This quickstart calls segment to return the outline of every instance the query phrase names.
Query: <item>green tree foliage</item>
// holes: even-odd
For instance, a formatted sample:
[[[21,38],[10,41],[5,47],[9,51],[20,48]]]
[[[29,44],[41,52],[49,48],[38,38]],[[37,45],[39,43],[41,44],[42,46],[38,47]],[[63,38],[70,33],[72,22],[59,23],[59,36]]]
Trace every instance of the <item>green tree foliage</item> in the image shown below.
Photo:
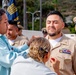
[[[70,31],[72,34],[76,34],[75,28],[75,24],[74,23],[70,23],[68,24],[69,26],[68,27]]]
[[[23,0],[16,0],[17,7],[19,16],[20,21],[23,26],[23,19],[22,21],[23,17]]]
[[[42,7],[42,12],[44,17],[46,17],[47,13],[52,10],[54,10],[54,7],[50,4],[52,3],[47,0],[46,2],[43,2]]]
[[[54,8],[51,4],[51,1],[49,0],[45,1],[43,1],[42,4],[42,15],[43,13],[42,18],[42,27],[46,26],[45,25],[45,19],[47,14],[50,10],[54,10]],[[40,0],[26,0],[26,10],[29,12],[34,13],[35,11],[39,11],[40,9]],[[16,0],[17,4],[18,12],[19,12],[19,16],[21,23],[22,25],[23,23],[23,19],[22,21],[23,17],[23,0]],[[28,29],[33,29],[31,28],[32,26],[32,15],[31,14],[27,14],[27,17]],[[39,30],[39,24],[40,20],[39,22],[38,20],[34,22],[35,27],[35,31],[36,29]]]
[[[58,11],[58,0],[52,0],[51,3],[56,11],[57,9]]]
[[[54,10],[58,10],[58,5],[60,4],[59,0],[42,0],[42,27],[45,27],[45,23],[46,17],[49,11]],[[39,11],[40,9],[40,0],[26,0],[26,8],[28,12],[32,12],[32,13],[36,11]],[[19,16],[22,26],[23,24],[23,19],[22,21],[23,17],[23,0],[16,0],[17,4],[18,12],[19,12]],[[27,18],[28,28],[30,31],[32,28],[32,15],[31,14],[27,14]],[[34,26],[35,30],[39,30],[39,25],[40,23],[39,22],[41,21],[37,20],[34,22],[34,24],[35,28]],[[71,26],[69,26],[70,31],[73,33],[74,33],[74,27],[71,28]],[[60,1],[61,1],[62,0],[60,0]]]
[[[34,12],[38,10],[39,10],[39,0],[26,0],[26,7],[27,11]]]

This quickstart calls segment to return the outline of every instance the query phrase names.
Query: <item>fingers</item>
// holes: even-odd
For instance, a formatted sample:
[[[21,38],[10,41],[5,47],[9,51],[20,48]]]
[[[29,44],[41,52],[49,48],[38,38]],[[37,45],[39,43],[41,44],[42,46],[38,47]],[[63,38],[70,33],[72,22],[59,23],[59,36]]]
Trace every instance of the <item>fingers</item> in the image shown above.
[[[51,58],[50,61],[55,62],[55,58]]]
[[[51,59],[50,57],[51,66],[52,64],[53,68],[59,68],[60,62],[57,58],[53,57]]]
[[[52,62],[53,64],[53,62],[57,63],[58,62],[59,63],[60,62],[57,58],[53,57],[51,59],[50,57],[50,62]]]
[[[32,38],[39,38],[41,36],[34,36],[33,34]]]
[[[56,58],[55,57],[51,57],[50,59],[51,65],[54,69],[54,71],[58,73],[58,75],[60,75],[59,70],[60,61]]]
[[[29,47],[31,43],[35,38],[39,38],[41,36],[32,36],[31,39],[30,38],[27,44]]]

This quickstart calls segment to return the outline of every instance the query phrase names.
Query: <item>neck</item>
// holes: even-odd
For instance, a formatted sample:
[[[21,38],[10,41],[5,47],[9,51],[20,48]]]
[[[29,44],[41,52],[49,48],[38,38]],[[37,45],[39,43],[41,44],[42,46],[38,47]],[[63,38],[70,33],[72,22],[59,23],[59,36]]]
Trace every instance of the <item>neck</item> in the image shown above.
[[[57,34],[59,35],[52,36],[48,35],[48,37],[51,41],[52,40],[56,39],[62,36],[62,33]]]

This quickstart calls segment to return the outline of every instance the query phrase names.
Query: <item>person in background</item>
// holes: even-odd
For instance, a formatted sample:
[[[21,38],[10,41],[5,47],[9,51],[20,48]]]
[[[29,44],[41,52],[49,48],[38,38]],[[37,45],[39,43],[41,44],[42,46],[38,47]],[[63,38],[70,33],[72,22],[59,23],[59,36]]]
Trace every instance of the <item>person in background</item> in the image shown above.
[[[44,28],[46,27],[42,28],[42,31],[43,37],[46,37],[48,33],[47,32],[46,28]]]
[[[22,34],[22,30],[24,29],[22,25],[17,25],[18,29],[18,35],[25,39],[29,40],[28,37],[27,37]]]
[[[11,21],[7,21],[9,22],[8,27],[6,34],[7,37],[10,44],[11,45],[17,47],[23,45],[29,41],[26,39],[24,39],[18,35],[18,30],[17,21],[9,20]]]
[[[73,40],[76,41],[76,15],[73,19],[73,22],[75,26],[75,33],[73,37],[74,37]]]
[[[17,25],[18,29],[18,34],[19,36],[23,36],[22,31],[24,29],[22,25]]]
[[[26,48],[27,50],[30,44],[33,39],[32,37],[26,44],[25,44],[17,48],[13,46],[12,46],[8,43],[8,39],[6,38],[4,34],[6,34],[8,27],[8,19],[5,11],[3,11],[5,10],[0,8],[0,75],[10,75],[10,69],[13,62],[16,57],[20,55],[26,55],[27,53],[26,52]],[[25,52],[22,52],[23,51]]]
[[[28,56],[27,57],[25,56],[26,57],[21,56],[17,57],[13,64],[11,68],[11,74],[9,75],[57,75],[56,73],[52,71],[44,65],[49,58],[50,56],[50,50],[51,52],[50,48],[50,44],[48,40],[43,37],[39,37],[39,38],[34,39],[30,45],[29,50]],[[50,59],[51,62],[50,62],[53,66],[54,64],[54,69],[56,69],[56,71],[58,74],[59,75],[60,75],[59,72],[59,63],[60,63],[56,58],[55,61],[53,61]]]
[[[60,62],[59,69],[60,75],[76,75],[76,42],[73,40],[67,37],[62,33],[62,29],[63,29],[65,25],[64,21],[64,17],[62,15],[59,11],[52,11],[48,13],[46,20],[46,29],[48,33],[47,37],[45,38],[48,39],[52,47],[51,48],[51,53],[50,57],[57,58]],[[49,59],[46,64],[46,67],[47,65],[50,69],[54,70],[53,66],[50,64],[50,59]]]
[[[75,25],[75,32],[76,30],[76,16],[75,18],[74,16],[73,21]]]

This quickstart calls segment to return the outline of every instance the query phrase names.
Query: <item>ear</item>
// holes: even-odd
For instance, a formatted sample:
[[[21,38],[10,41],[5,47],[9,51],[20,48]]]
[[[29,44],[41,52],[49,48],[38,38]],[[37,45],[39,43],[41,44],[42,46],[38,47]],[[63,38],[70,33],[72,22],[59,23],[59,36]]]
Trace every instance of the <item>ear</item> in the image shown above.
[[[46,62],[49,58],[47,53],[44,57],[44,58]]]
[[[18,28],[16,26],[16,32],[18,32]]]
[[[65,23],[63,21],[62,26],[62,30],[65,26]]]

